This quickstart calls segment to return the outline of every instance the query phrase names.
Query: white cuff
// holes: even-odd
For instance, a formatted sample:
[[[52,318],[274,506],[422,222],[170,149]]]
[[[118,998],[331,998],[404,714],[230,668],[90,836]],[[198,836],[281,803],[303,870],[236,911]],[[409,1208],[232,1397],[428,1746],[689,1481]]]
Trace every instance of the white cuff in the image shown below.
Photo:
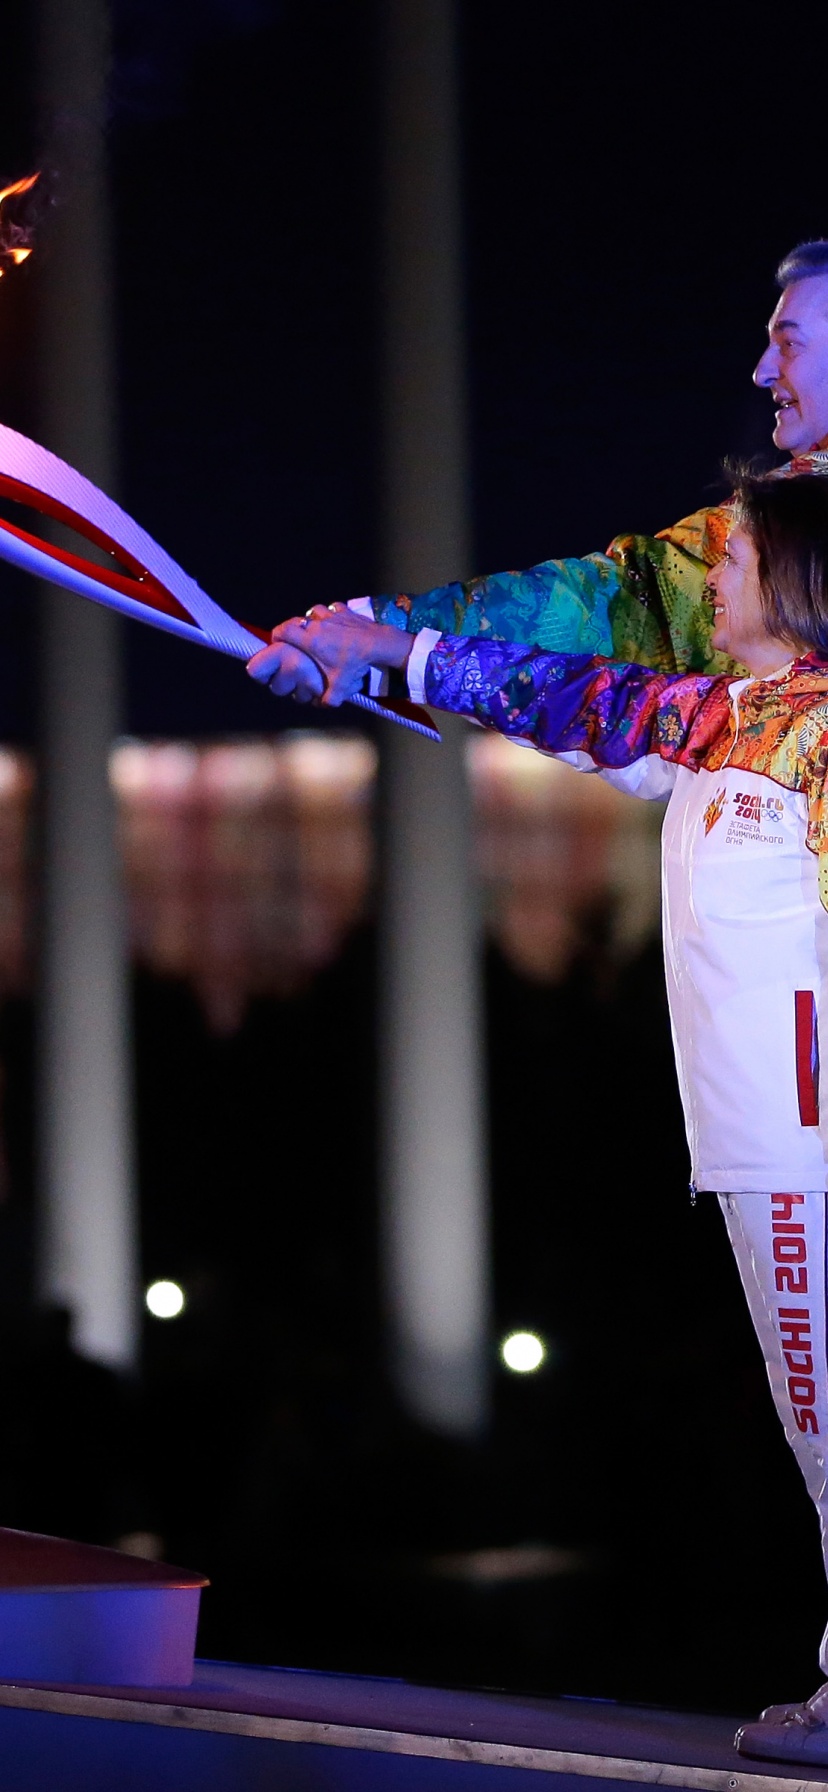
[[[426,700],[424,684],[427,660],[440,637],[441,632],[430,628],[424,628],[416,634],[407,665],[407,678],[409,694],[412,701],[418,704],[424,704]]]
[[[386,694],[388,687],[388,674],[387,669],[371,667],[369,671],[369,679],[368,694],[375,698]],[[354,613],[372,622],[375,620],[370,595],[348,600],[347,607]]]

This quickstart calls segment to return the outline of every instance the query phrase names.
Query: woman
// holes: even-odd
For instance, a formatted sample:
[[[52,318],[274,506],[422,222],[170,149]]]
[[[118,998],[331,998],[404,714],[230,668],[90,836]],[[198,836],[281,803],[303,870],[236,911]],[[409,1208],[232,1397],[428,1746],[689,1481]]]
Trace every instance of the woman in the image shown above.
[[[639,666],[424,631],[415,638],[340,608],[283,624],[249,666],[253,677],[306,695],[318,678],[323,702],[337,705],[359,688],[369,666],[405,675],[412,698],[461,714],[602,776],[641,797],[669,797],[663,835],[664,935],[670,1013],[695,1186],[718,1193],[768,1370],[776,1407],[819,1513],[824,1540],[828,1529],[828,1384],[826,1320],[828,1113],[820,1127],[818,1033],[828,988],[828,481],[808,475],[783,479],[742,476],[737,482],[726,552],[709,574],[714,616],[712,645],[746,668],[744,677],[657,673]],[[788,1720],[780,1707],[742,1735],[747,1750],[828,1760],[828,1687]],[[828,1632],[820,1660],[828,1673]]]

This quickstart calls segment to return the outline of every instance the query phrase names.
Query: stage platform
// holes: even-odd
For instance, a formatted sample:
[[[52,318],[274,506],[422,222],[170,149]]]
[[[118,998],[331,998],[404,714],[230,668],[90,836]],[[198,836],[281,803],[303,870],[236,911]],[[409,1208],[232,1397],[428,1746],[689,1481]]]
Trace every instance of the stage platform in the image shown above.
[[[434,1689],[386,1679],[198,1662],[192,1687],[123,1689],[0,1683],[0,1785],[5,1792],[176,1792],[386,1792],[518,1792],[554,1782],[560,1792],[656,1785],[702,1792],[800,1792],[828,1786],[828,1771],[742,1761],[731,1743],[739,1719],[682,1714],[578,1699],[544,1700],[519,1695]]]

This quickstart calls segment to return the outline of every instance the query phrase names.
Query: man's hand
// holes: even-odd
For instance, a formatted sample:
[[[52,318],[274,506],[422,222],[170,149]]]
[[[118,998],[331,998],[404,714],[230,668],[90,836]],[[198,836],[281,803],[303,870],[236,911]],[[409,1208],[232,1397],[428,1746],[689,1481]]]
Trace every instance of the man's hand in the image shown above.
[[[299,651],[299,658],[310,656],[324,679],[322,694],[316,699],[324,705],[336,707],[360,692],[366,674],[371,667],[404,669],[407,664],[414,638],[393,627],[367,620],[341,605],[316,606],[303,618],[295,618],[281,624],[272,632],[271,645],[255,655],[248,664],[249,674],[260,682],[269,684],[282,665],[282,654]]]

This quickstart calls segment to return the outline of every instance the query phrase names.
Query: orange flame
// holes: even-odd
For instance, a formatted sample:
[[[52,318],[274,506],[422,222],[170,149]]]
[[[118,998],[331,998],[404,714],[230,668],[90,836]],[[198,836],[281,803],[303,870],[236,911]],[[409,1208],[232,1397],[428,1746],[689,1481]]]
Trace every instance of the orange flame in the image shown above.
[[[32,176],[23,178],[17,182],[10,185],[4,189],[0,190],[0,206],[8,198],[29,191],[35,184],[39,176],[39,171]]]
[[[13,265],[19,265],[31,255],[32,249],[26,242],[27,231],[22,226],[13,224],[5,225],[5,221],[0,218],[0,261],[7,260]],[[0,190],[0,208],[7,199],[24,194],[31,190],[39,178],[39,171],[32,175],[21,179]],[[7,270],[0,265],[0,280]]]

